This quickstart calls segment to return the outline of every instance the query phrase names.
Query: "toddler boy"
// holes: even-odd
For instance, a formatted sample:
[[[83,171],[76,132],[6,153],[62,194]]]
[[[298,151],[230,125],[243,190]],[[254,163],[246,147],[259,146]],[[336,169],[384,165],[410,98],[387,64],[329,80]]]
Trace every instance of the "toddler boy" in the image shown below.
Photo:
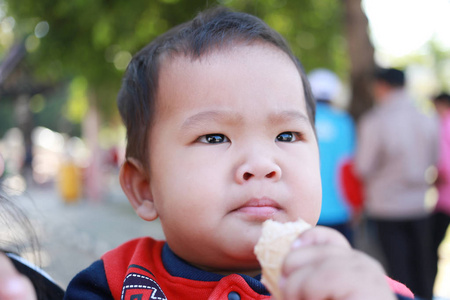
[[[268,219],[284,222],[302,219],[314,226],[318,220],[321,203],[321,189],[318,147],[314,129],[314,102],[308,82],[300,64],[281,36],[256,17],[219,8],[201,13],[193,20],[174,28],[156,39],[134,56],[126,72],[118,99],[118,106],[127,129],[127,159],[121,170],[120,183],[136,213],[144,220],[151,221],[160,218],[166,241],[156,241],[148,237],[131,241],[107,253],[98,261],[75,277],[67,289],[66,299],[269,299],[270,295],[260,282],[260,267],[252,250],[261,233],[261,224]],[[396,299],[380,266],[366,255],[352,250],[340,235],[329,229],[317,227],[299,236],[285,262],[281,284],[286,299]]]

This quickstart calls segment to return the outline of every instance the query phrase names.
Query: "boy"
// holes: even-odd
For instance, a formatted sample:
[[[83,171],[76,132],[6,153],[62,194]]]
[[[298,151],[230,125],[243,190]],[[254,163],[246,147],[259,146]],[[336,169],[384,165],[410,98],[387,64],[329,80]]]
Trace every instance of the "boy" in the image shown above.
[[[136,213],[146,221],[160,218],[167,242],[155,241],[149,238],[137,239],[109,252],[74,279],[67,289],[66,299],[269,299],[269,294],[259,280],[260,267],[252,250],[261,233],[261,224],[268,219],[284,222],[301,218],[314,226],[319,218],[321,198],[318,149],[314,129],[314,103],[306,77],[300,65],[281,36],[256,17],[223,9],[214,9],[198,15],[193,21],[181,25],[159,37],[139,52],[129,65],[118,100],[119,108],[127,128],[127,161],[122,167],[120,177],[121,185]],[[314,228],[301,236],[286,259],[281,282],[286,299],[395,299],[379,265],[364,255],[351,250],[341,236],[328,229]]]

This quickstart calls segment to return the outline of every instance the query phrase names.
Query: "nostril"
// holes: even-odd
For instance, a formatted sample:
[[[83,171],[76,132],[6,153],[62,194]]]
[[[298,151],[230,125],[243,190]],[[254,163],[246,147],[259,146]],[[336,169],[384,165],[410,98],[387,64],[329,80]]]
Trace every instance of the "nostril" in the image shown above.
[[[267,178],[272,178],[276,176],[276,172],[274,171],[271,172],[266,175]]]
[[[253,175],[250,173],[246,172],[246,174],[245,172],[243,176],[244,180],[247,180],[245,181],[249,180]]]

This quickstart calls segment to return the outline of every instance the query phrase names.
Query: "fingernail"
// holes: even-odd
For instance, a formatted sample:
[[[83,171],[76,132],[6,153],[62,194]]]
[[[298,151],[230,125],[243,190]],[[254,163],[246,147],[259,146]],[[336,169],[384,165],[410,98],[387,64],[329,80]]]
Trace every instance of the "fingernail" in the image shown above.
[[[302,247],[304,244],[301,239],[297,238],[291,245],[291,249],[296,249]]]

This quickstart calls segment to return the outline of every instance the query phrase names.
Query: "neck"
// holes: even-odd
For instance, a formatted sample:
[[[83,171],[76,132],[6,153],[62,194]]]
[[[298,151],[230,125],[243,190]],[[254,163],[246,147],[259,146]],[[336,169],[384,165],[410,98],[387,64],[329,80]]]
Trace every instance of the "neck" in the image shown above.
[[[389,96],[395,93],[398,93],[403,91],[403,88],[399,87],[400,88],[396,88],[392,87],[393,88],[386,89],[379,93],[377,97],[376,96],[376,101],[379,103],[384,103],[390,100],[392,98]]]

